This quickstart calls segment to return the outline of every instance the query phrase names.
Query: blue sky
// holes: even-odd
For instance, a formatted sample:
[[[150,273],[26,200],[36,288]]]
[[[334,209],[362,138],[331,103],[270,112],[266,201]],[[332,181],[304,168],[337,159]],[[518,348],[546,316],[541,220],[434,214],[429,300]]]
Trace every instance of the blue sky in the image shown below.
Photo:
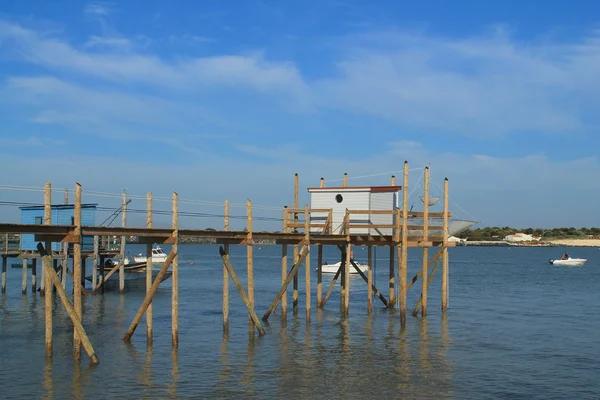
[[[537,226],[600,226],[594,200],[600,193],[597,155],[600,95],[600,35],[597,3],[581,1],[576,8],[565,1],[533,2],[430,1],[412,2],[376,1],[247,1],[224,2],[166,1],[89,2],[63,1],[0,2],[0,112],[3,124],[0,151],[4,185],[42,186],[48,180],[61,189],[80,181],[86,190],[144,195],[148,191],[167,198],[174,189],[182,198],[216,202],[226,199],[241,205],[249,197],[256,205],[281,206],[292,201],[294,172],[301,174],[302,202],[308,201],[304,188],[316,185],[321,176],[332,182],[348,172],[351,178],[400,170],[405,159],[417,170],[431,162],[434,195],[446,176],[450,179],[452,211],[461,217],[473,217],[488,225]],[[3,198],[39,202],[39,193],[3,191]],[[350,181],[354,184],[389,184],[389,173]],[[217,225],[217,221],[189,220],[188,226]],[[116,199],[89,196],[85,199],[111,205]],[[411,171],[412,191],[422,171]],[[189,204],[189,211],[208,212],[203,206]]]

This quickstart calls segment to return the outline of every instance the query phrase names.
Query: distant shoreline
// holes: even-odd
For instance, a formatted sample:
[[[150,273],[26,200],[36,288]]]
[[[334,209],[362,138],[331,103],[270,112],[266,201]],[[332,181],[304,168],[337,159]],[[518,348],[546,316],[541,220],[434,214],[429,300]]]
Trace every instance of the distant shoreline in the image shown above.
[[[600,247],[600,239],[549,239],[544,241],[523,243],[502,241],[486,241],[468,240],[459,244],[458,242],[456,246],[471,246],[508,247],[508,246],[513,247]]]

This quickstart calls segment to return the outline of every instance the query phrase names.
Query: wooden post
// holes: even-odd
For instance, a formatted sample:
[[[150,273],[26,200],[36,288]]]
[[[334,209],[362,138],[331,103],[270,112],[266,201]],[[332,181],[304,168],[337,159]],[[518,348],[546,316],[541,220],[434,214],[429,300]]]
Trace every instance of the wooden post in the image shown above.
[[[67,290],[66,289],[66,283],[68,272],[67,274],[69,255],[69,243],[64,243],[63,245],[62,252],[63,252],[62,256],[61,269],[62,267],[61,276],[63,289]]]
[[[254,287],[253,264],[253,242],[252,229],[253,231],[252,222],[252,205],[250,200],[247,200],[247,275],[248,297],[249,303],[252,310],[254,309]],[[249,332],[254,333],[255,326],[251,315],[249,317]]]
[[[311,304],[311,282],[310,259],[310,218],[308,209],[308,205],[305,204],[304,209],[304,219],[305,241],[305,245],[308,249],[308,255],[305,259],[305,286],[306,297],[305,302],[306,312],[306,316],[307,324],[310,320]]]
[[[31,281],[32,287],[32,294],[34,294],[34,296],[37,292],[37,258],[33,258],[32,261],[32,283]]]
[[[153,283],[152,274],[153,263],[152,252],[153,244],[149,242],[146,246],[146,255],[147,259],[146,266],[146,295],[150,292]],[[153,341],[153,316],[152,303],[150,303],[146,311],[146,332],[147,346],[151,346]],[[153,197],[152,192],[147,192],[147,217],[146,224],[148,229],[151,229],[153,225]]]
[[[325,186],[325,181],[323,177],[321,177],[320,180],[320,188],[324,188]]]
[[[2,281],[1,286],[2,284],[1,290],[4,295],[6,293],[7,273],[7,256],[2,256]]]
[[[442,278],[441,308],[443,313],[447,312],[448,298],[448,287],[449,275],[448,252],[448,246],[447,248],[448,240],[448,178],[445,178],[444,182],[443,203],[443,243],[442,266]]]
[[[392,186],[396,186],[396,179],[395,175],[392,175],[391,178],[391,184]]]
[[[260,336],[265,335],[266,333],[248,297],[245,293],[242,285],[236,275],[232,265],[230,263],[228,254],[224,250],[222,246],[219,249],[221,257],[237,288],[249,312],[250,318],[252,320],[253,326],[256,326]]]
[[[347,187],[348,185],[348,174],[346,173],[344,173],[343,180],[343,187]]]
[[[46,271],[46,275],[48,275],[56,288],[62,303],[70,317],[78,334],[81,339],[83,346],[91,360],[91,363],[95,364],[99,362],[92,345],[88,337],[82,324],[81,319],[77,314],[66,293],[62,286],[62,285],[52,266],[51,256],[49,256],[41,243],[38,243],[37,248],[42,260],[43,266]],[[46,346],[47,356],[48,358],[48,342],[46,342]],[[48,310],[46,310],[46,318],[48,318]],[[48,290],[50,290],[51,286],[48,285]],[[50,295],[45,297],[51,299]]]
[[[344,309],[344,315],[348,315],[349,311],[350,285],[350,267],[352,259],[351,260],[352,245],[348,242],[346,252],[345,269],[344,273],[345,273],[345,281],[346,286],[345,290]]]
[[[406,314],[407,310],[406,306],[407,296],[407,278],[408,270],[407,266],[408,254],[408,197],[409,171],[408,161],[404,161],[403,180],[403,185],[402,190],[403,194],[402,211],[402,224],[401,259],[401,270],[399,278],[400,282],[400,302],[401,328],[404,328],[406,323]]]
[[[294,206],[293,221],[294,225],[293,232],[297,234],[298,230],[296,227],[298,223],[298,215],[297,211],[299,207],[299,178],[296,172],[294,183]],[[298,308],[298,275],[296,274],[293,278],[293,292],[292,296],[293,306],[293,314],[297,316]],[[298,261],[299,254],[298,251],[298,246],[297,244],[293,246],[293,260],[295,265]]]
[[[77,240],[73,245],[73,304],[75,312],[80,321],[82,321],[82,310],[81,291],[80,289],[82,273],[81,252],[81,202],[82,188],[80,184],[76,183],[75,189],[74,210],[74,226],[75,224],[74,234]],[[79,360],[81,355],[81,338],[76,327],[74,329],[74,356],[76,360]]]
[[[67,205],[68,203],[69,194],[68,193],[68,188],[65,188],[64,191],[64,205]]]
[[[298,261],[294,264],[291,270],[275,298],[262,318],[265,322],[269,316],[273,313],[277,305],[290,282],[297,273],[300,266],[308,254],[308,248],[305,246],[300,252]],[[221,252],[222,257],[223,256],[224,252]]]
[[[28,263],[28,259],[23,257],[22,262],[22,294],[26,294],[27,292],[27,281]]]
[[[394,307],[395,299],[395,259],[394,255],[395,251],[394,246],[390,245],[389,248],[389,307],[392,308]]]
[[[287,244],[283,243],[282,246],[281,271],[281,280],[282,286],[287,278],[288,251],[288,247]],[[282,318],[285,320],[287,317],[287,290],[284,290],[282,294],[281,303],[281,308]],[[286,233],[289,231],[288,224],[288,218],[287,205],[283,212],[283,232]]]
[[[178,254],[179,256],[178,247],[179,239],[178,216],[179,209],[178,200],[178,194],[173,191],[173,202],[172,219],[174,243],[172,247],[175,256],[172,262],[172,340],[172,347],[178,347],[178,315],[179,295],[178,288],[179,284],[178,273]]]
[[[93,247],[92,270],[92,294],[95,294],[96,292],[95,288],[97,287],[98,272],[99,254],[100,239],[98,235],[95,235],[93,239]]]
[[[223,263],[223,299],[222,303],[223,323],[223,332],[226,336],[229,332],[229,275],[225,263]],[[225,199],[224,208],[224,231],[229,231],[229,201]],[[229,255],[229,245],[227,242],[224,246],[225,248],[225,252]]]
[[[130,341],[131,338],[149,305],[159,286],[161,282],[169,267],[176,258],[177,256],[175,245],[174,244],[170,252],[157,275],[157,276],[154,280],[152,287],[149,293],[147,293],[130,326],[123,340]]]
[[[119,290],[122,295],[125,289],[124,264],[126,263],[124,261],[126,257],[126,244],[127,236],[121,236],[121,240],[120,255],[121,261],[119,271]],[[122,227],[126,227],[127,201],[127,197],[126,193],[122,193]]]
[[[318,244],[317,247],[318,251],[317,260],[317,306],[318,308],[321,303],[322,299],[322,275],[323,253],[323,248],[322,244]]]
[[[105,265],[105,261],[106,257],[105,256],[101,256],[100,259],[100,270],[101,282],[104,283],[105,281],[106,276],[105,275],[105,271],[104,267]],[[103,294],[104,292],[104,286],[102,283],[101,290]]]
[[[346,270],[350,267],[346,262],[346,256],[347,248],[344,246],[343,250],[340,256],[340,276],[341,280],[340,285],[340,310],[342,313],[345,309],[345,305],[346,281],[347,281],[346,276]]]
[[[427,273],[428,259],[428,248],[424,243],[423,250],[422,270],[423,275],[422,278],[422,304],[421,313],[422,317],[426,317],[427,313],[428,277]],[[429,215],[428,211],[429,193],[429,167],[425,167],[424,182],[424,197],[423,201],[424,205],[423,212],[424,217],[423,218],[424,222],[423,231],[423,242],[428,242],[428,221]]]
[[[368,314],[372,314],[372,303],[373,291],[372,287],[373,283],[372,282],[373,278],[372,263],[373,260],[372,255],[372,246],[368,245],[368,271],[367,276],[368,280],[367,281],[368,289],[367,293],[368,293],[368,300],[367,304],[368,308]]]

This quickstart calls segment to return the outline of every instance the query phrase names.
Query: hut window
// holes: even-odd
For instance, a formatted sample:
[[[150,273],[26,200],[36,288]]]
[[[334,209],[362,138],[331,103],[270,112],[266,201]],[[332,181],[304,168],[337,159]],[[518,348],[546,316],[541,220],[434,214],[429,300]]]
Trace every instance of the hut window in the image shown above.
[[[40,216],[36,216],[35,219],[35,224],[42,225],[43,223],[43,218]]]
[[[337,194],[335,197],[337,203],[341,203],[343,200],[343,196],[341,194]]]

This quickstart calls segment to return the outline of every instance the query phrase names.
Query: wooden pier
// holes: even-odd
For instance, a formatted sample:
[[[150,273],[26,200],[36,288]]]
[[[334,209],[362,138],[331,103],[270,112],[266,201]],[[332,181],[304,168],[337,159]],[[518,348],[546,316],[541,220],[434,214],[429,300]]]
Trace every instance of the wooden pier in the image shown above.
[[[334,221],[341,216],[331,208],[311,208],[307,205],[299,206],[299,176],[294,176],[294,206],[282,207],[282,230],[278,232],[253,232],[252,215],[252,202],[248,199],[246,210],[246,229],[242,231],[229,230],[229,203],[224,201],[224,230],[200,229],[179,229],[179,198],[177,192],[172,195],[172,226],[168,228],[153,228],[153,193],[147,194],[147,218],[145,227],[127,227],[125,215],[127,201],[124,195],[122,227],[86,226],[81,223],[82,186],[75,184],[74,216],[72,225],[52,225],[52,187],[46,183],[44,194],[44,225],[0,223],[0,233],[7,235],[34,234],[38,252],[26,252],[6,246],[2,254],[2,293],[6,290],[7,259],[16,257],[33,261],[32,290],[36,293],[36,259],[42,258],[42,275],[39,294],[46,297],[46,357],[52,357],[52,303],[50,294],[57,293],[74,324],[74,358],[79,359],[82,346],[93,364],[99,360],[86,334],[82,321],[82,294],[87,295],[82,268],[87,257],[93,260],[92,296],[99,293],[103,283],[113,274],[118,273],[123,294],[123,266],[125,237],[135,236],[147,246],[146,295],[123,339],[129,341],[145,315],[147,344],[151,345],[153,338],[152,315],[152,299],[169,267],[172,273],[172,346],[177,348],[179,341],[179,280],[178,267],[179,245],[181,236],[216,240],[223,263],[223,331],[226,336],[229,331],[229,285],[230,279],[247,307],[249,330],[265,336],[264,324],[279,306],[282,317],[286,319],[288,308],[288,287],[292,283],[292,307],[295,315],[298,310],[300,268],[305,267],[305,308],[307,323],[310,323],[312,304],[310,253],[316,247],[317,257],[316,308],[324,308],[336,283],[340,278],[340,312],[347,316],[350,308],[350,269],[355,269],[368,287],[368,313],[372,312],[373,294],[387,308],[399,307],[402,328],[406,326],[409,288],[420,278],[421,290],[411,315],[426,317],[428,308],[428,289],[441,260],[441,312],[446,313],[448,301],[448,282],[449,276],[448,247],[455,244],[448,242],[448,179],[443,180],[443,212],[429,212],[429,168],[424,169],[423,211],[413,212],[408,207],[409,169],[405,161],[402,186],[396,186],[395,176],[387,189],[402,192],[401,206],[388,209],[345,209],[341,223],[334,227]],[[261,240],[269,240],[281,246],[281,286],[264,314],[260,317],[256,314],[254,297],[253,244]],[[373,282],[372,263],[374,246],[388,248],[390,256],[388,297]],[[340,267],[325,290],[322,271],[323,246],[336,246],[340,253]],[[243,287],[238,277],[239,266],[233,265],[229,257],[230,245],[244,245],[247,249],[247,288]],[[170,252],[157,277],[152,279],[152,244],[172,244]],[[409,281],[407,252],[409,247],[421,247],[423,254],[421,271]],[[368,246],[368,272],[363,273],[352,258],[353,246]],[[103,266],[105,257],[120,257],[121,261],[97,283],[96,278],[99,266]],[[105,249],[101,244],[106,237],[121,237],[120,249]],[[71,252],[49,251],[52,243],[72,243]],[[94,250],[85,252],[80,248],[84,236],[94,237]],[[72,275],[74,284],[72,300],[65,290],[66,274]],[[292,266],[287,265],[289,245],[293,250]],[[370,221],[385,216],[391,223],[377,223]],[[66,261],[69,257],[73,259],[73,271],[68,270]],[[413,218],[423,219],[423,224],[410,223]],[[342,188],[349,190],[345,174]],[[57,268],[57,260],[62,260],[63,270]],[[429,258],[429,248],[438,250]],[[24,283],[27,278],[27,268],[23,268]],[[322,177],[319,188],[327,188]],[[442,224],[429,224],[437,218]],[[62,281],[56,271],[62,272]]]

